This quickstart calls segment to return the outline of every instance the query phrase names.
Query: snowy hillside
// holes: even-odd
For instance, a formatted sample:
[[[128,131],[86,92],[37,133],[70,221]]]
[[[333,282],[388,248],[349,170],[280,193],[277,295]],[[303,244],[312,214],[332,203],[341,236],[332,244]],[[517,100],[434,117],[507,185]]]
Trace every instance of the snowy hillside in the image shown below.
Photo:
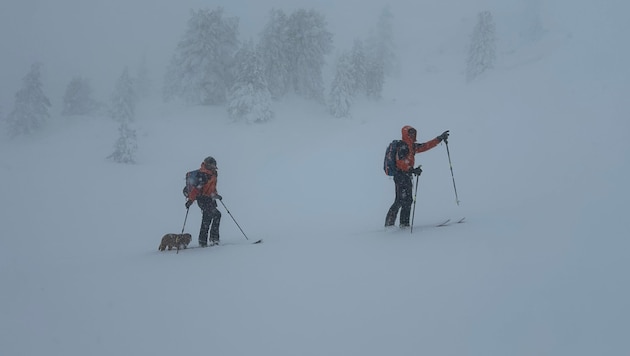
[[[603,41],[566,21],[537,42],[501,52],[496,68],[474,83],[465,84],[463,55],[458,44],[427,53],[407,45],[400,77],[387,83],[382,102],[358,102],[350,119],[334,119],[318,104],[291,97],[275,105],[276,119],[264,125],[230,124],[223,107],[185,107],[153,100],[140,103],[134,124],[138,134],[138,164],[124,165],[106,161],[117,136],[117,124],[104,117],[54,117],[48,129],[21,140],[0,140],[0,284],[0,355],[600,355],[629,355],[630,311],[629,243],[625,217],[630,190],[629,106],[625,100],[629,90],[628,51],[610,48],[616,37]],[[162,234],[181,232],[186,212],[181,192],[185,172],[196,168],[208,154],[217,158],[219,171],[218,192],[249,238],[248,242],[222,206],[221,246],[176,252],[157,252]],[[383,231],[384,217],[394,197],[394,183],[381,172],[385,147],[407,123],[417,128],[419,141],[427,141],[449,128],[453,171],[461,204],[457,206],[445,145],[415,156],[425,171],[419,179],[414,231]],[[194,204],[184,226],[196,242],[201,213]],[[465,217],[466,223],[434,228],[440,220]],[[608,36],[615,32],[603,27],[599,33]],[[263,244],[248,243],[263,238]]]

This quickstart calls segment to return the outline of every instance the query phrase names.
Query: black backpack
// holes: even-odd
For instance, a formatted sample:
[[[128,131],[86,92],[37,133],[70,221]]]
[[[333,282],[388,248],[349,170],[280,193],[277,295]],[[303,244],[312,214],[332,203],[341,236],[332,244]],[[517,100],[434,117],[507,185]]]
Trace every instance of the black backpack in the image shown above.
[[[401,140],[393,140],[388,146],[385,154],[383,168],[385,173],[389,176],[393,176],[398,169],[396,166],[396,162],[399,149],[404,142]]]
[[[183,189],[183,193],[186,198],[188,198],[190,194],[194,190],[199,190],[207,183],[208,179],[207,174],[202,172],[198,169],[193,171],[187,172],[185,178],[185,186]]]

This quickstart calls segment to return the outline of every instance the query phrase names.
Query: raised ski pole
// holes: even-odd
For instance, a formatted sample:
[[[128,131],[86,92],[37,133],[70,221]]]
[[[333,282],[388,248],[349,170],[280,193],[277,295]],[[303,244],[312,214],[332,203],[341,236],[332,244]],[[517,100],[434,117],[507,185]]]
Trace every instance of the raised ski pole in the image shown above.
[[[247,240],[249,240],[247,236],[242,229],[230,212],[229,210],[222,201],[221,199],[219,200],[237,226]]]
[[[416,201],[418,186],[419,175],[420,174],[416,175],[416,185],[413,200],[413,205],[412,218],[411,222],[410,233],[413,233],[413,228],[415,215]]]
[[[444,141],[446,145],[447,152],[452,179],[456,200],[457,205],[459,205],[459,201],[456,187],[454,178],[453,169],[451,161],[450,152],[448,145],[448,141],[446,138]]]

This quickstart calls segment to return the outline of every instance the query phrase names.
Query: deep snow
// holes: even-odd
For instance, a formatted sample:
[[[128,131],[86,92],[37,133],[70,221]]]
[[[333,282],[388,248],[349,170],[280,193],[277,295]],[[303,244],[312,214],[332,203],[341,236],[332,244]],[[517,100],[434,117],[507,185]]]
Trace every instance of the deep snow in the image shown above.
[[[228,122],[223,108],[181,106],[146,100],[139,105],[136,121],[139,148],[137,165],[120,165],[106,160],[117,137],[116,124],[103,117],[64,118],[55,114],[46,130],[18,141],[3,138],[0,145],[0,207],[2,242],[0,253],[0,355],[628,355],[630,285],[626,218],[630,169],[628,135],[628,48],[610,46],[629,33],[594,27],[606,40],[556,17],[563,25],[550,30],[541,41],[500,52],[498,67],[473,84],[464,84],[462,50],[457,46],[429,53],[407,47],[402,65],[404,75],[389,82],[381,103],[357,102],[351,119],[333,119],[319,105],[291,98],[275,105],[276,120],[260,126]],[[250,246],[223,207],[221,230],[222,247],[163,253],[156,251],[162,234],[181,231],[184,220],[183,176],[211,154],[219,164],[219,193],[251,241],[263,238],[264,244]],[[456,205],[445,145],[415,156],[425,170],[419,181],[414,231],[383,231],[384,216],[393,198],[393,182],[381,172],[384,149],[406,123],[419,129],[419,140],[427,140],[450,128],[449,146],[461,205]],[[194,205],[185,225],[195,244],[201,215]],[[467,223],[441,228],[429,227],[442,219],[466,216]]]

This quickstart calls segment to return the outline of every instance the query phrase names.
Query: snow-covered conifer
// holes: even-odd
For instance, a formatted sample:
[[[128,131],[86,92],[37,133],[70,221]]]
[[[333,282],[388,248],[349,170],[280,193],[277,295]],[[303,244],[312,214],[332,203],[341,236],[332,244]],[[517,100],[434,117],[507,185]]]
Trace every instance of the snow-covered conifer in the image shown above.
[[[228,105],[227,110],[230,117],[235,121],[244,120],[249,123],[259,123],[268,121],[274,116],[271,107],[272,98],[263,71],[263,67],[261,59],[252,42],[248,41],[242,47],[236,55],[235,79],[234,84],[228,95]]]
[[[385,81],[385,75],[384,64],[381,60],[372,57],[368,57],[366,63],[365,90],[366,95],[369,99],[374,100],[379,100],[382,96],[382,92]]]
[[[6,119],[8,132],[11,137],[28,134],[40,129],[44,125],[45,121],[49,116],[48,110],[51,106],[50,100],[45,95],[42,88],[43,84],[41,71],[42,63],[34,63],[27,74],[23,79],[23,87],[15,95],[15,102],[13,110],[9,113]]]
[[[496,60],[496,28],[491,11],[483,11],[478,14],[477,21],[471,37],[471,42],[468,53],[466,73],[466,77],[467,81],[472,81],[487,70],[493,68]]]
[[[313,10],[305,10],[301,9],[292,13],[288,20],[288,52],[290,64],[289,69],[293,88],[297,94],[307,98],[323,101],[324,90],[322,70],[325,63],[325,56],[331,52],[332,48],[332,34],[326,28],[327,24],[323,15]]]
[[[541,12],[541,0],[531,0],[526,3],[526,7],[523,16],[526,22],[526,27],[521,33],[522,38],[527,42],[534,42],[540,40],[543,36],[545,32]]]
[[[258,47],[262,62],[264,75],[273,98],[278,99],[287,94],[290,87],[290,63],[288,53],[288,19],[285,13],[281,10],[277,9],[273,9],[270,13],[268,21],[260,35],[260,41]]]
[[[375,31],[369,39],[370,54],[376,61],[381,63],[385,75],[391,76],[397,74],[399,70],[399,66],[393,32],[394,17],[388,5],[382,9],[379,17]]]
[[[126,67],[117,81],[116,88],[112,96],[110,111],[112,118],[120,123],[118,130],[119,136],[115,144],[115,149],[113,153],[107,157],[107,158],[119,163],[135,163],[135,153],[138,147],[137,144],[136,132],[129,127],[131,121],[133,121],[135,114],[136,96],[134,90],[135,87],[134,82],[129,75],[128,69]]]
[[[368,59],[365,52],[363,41],[359,40],[355,40],[351,51],[350,58],[351,65],[352,71],[352,76],[354,79],[353,92],[354,94],[361,93],[365,93],[367,86],[367,79]]]
[[[335,117],[346,117],[350,116],[350,110],[356,90],[356,73],[353,67],[352,56],[348,52],[344,52],[337,58],[335,76],[332,83],[328,103],[328,107],[331,114]]]
[[[135,86],[134,90],[138,99],[143,99],[148,97],[151,91],[151,84],[152,86],[146,55],[143,55],[141,61],[136,70],[136,75],[134,80]]]
[[[185,34],[178,44],[165,78],[164,95],[165,99],[180,98],[189,103],[194,104],[212,105],[225,103],[227,93],[233,83],[231,67],[234,59],[234,55],[238,48],[238,17],[227,18],[223,16],[223,9],[219,7],[212,11],[205,9],[193,11]]]
[[[130,76],[127,67],[123,71],[116,84],[116,88],[111,97],[110,115],[114,120],[122,122],[129,122],[133,121],[135,114],[136,98],[134,82]]]
[[[129,128],[129,125],[127,121],[122,121],[118,127],[119,136],[115,144],[114,152],[107,157],[115,162],[120,163],[131,164],[135,163],[135,155],[138,148],[137,143],[137,139],[135,130]]]
[[[66,89],[63,99],[63,104],[62,115],[87,115],[93,112],[98,107],[97,103],[92,96],[92,89],[89,80],[83,77],[79,76],[72,79],[66,88]]]

